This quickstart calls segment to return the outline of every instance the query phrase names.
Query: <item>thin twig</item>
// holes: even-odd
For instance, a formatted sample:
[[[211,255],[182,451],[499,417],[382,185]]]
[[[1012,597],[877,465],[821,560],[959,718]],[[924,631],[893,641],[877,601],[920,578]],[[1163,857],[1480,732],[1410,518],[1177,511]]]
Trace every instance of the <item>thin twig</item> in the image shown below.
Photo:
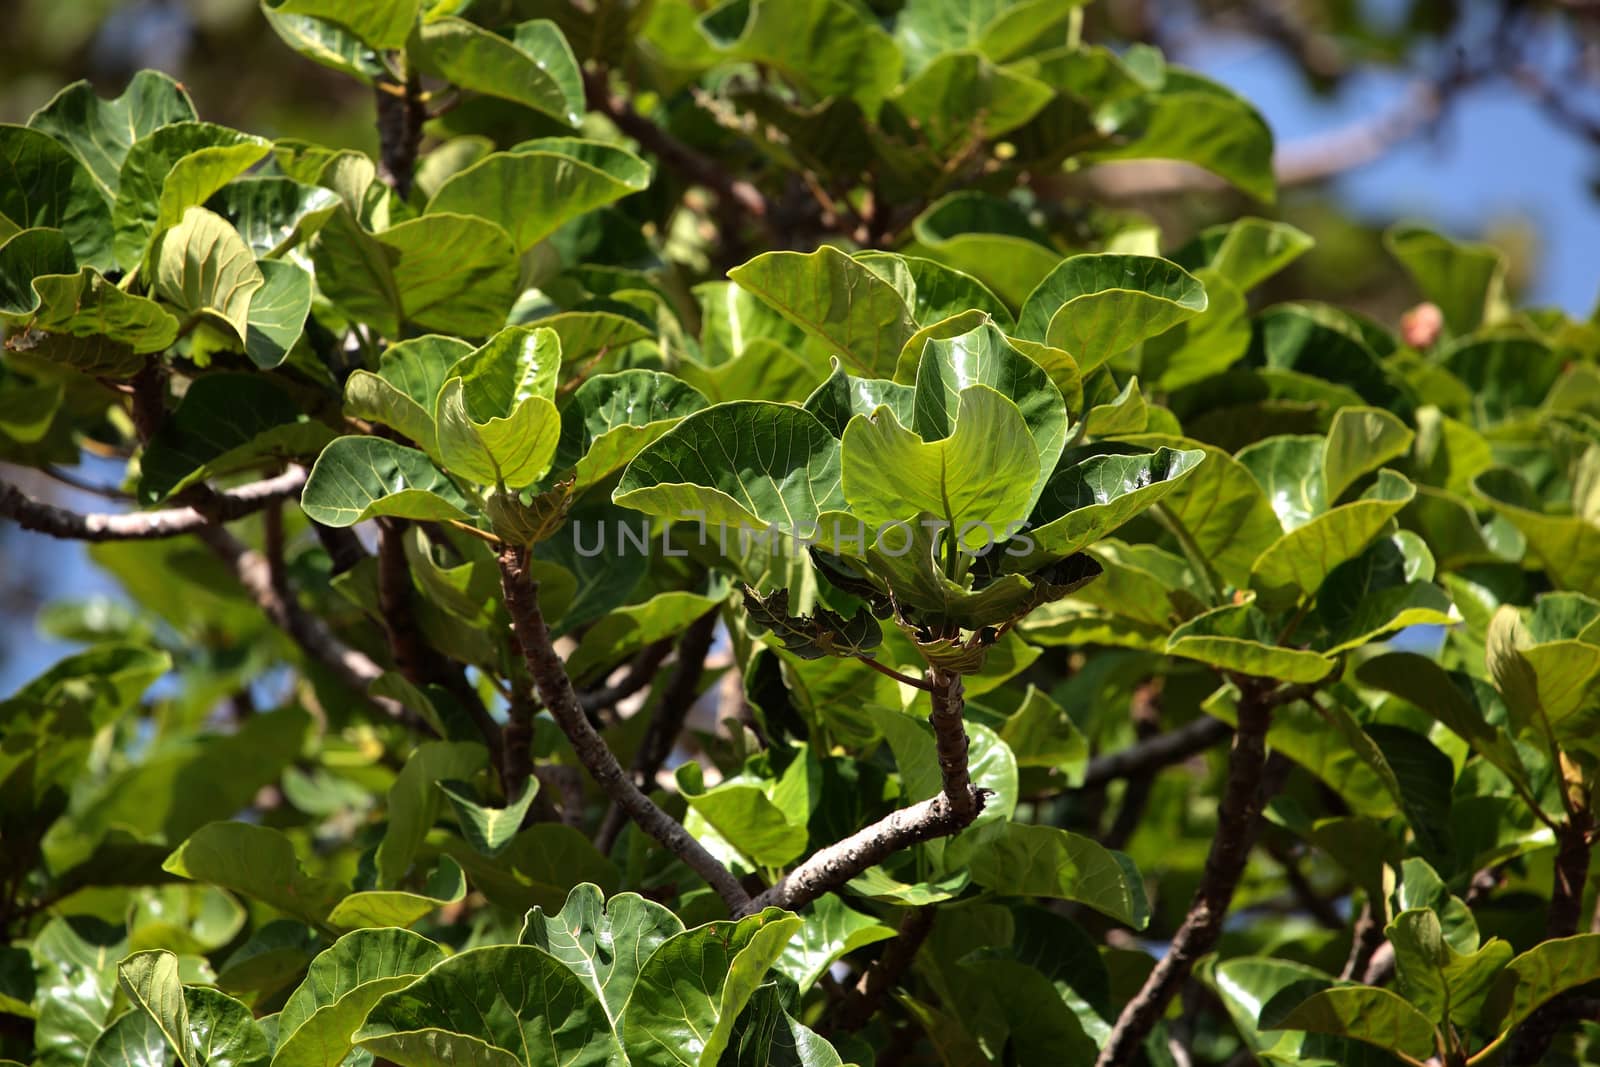
[[[556,650],[538,603],[538,585],[529,575],[526,549],[507,545],[499,555],[503,592],[512,622],[512,628],[541,699],[571,743],[580,761],[606,792],[644,830],[706,880],[735,916],[745,914],[751,900],[734,876],[674,819],[641,792],[584,714],[564,664]]]
[[[1093,758],[1088,763],[1082,785],[1085,789],[1101,785],[1115,779],[1144,774],[1187,759],[1221,742],[1232,732],[1226,722],[1207,716],[1202,716],[1185,725],[1157,735],[1115,752]]]
[[[615,684],[580,693],[580,703],[591,718],[598,716],[649,686],[654,679],[661,665],[672,651],[673,644],[670,639],[663,639],[646,646],[627,666],[621,678]]]
[[[872,669],[900,683],[928,692],[932,692],[932,687],[927,681],[908,675],[867,656],[857,656],[857,660]]]
[[[299,493],[307,478],[304,468],[292,467],[287,472],[268,479],[209,495],[203,512],[191,506],[146,512],[114,513],[78,513],[33,499],[11,484],[0,480],[0,517],[13,519],[23,528],[61,539],[101,542],[105,541],[161,539],[197,532],[216,521],[227,522],[255,512],[268,505]]]
[[[884,951],[863,973],[855,986],[836,1007],[834,1030],[852,1032],[860,1029],[876,1014],[887,995],[909,968],[933,927],[937,909],[931,905],[911,909],[900,923],[896,937],[888,943]]]

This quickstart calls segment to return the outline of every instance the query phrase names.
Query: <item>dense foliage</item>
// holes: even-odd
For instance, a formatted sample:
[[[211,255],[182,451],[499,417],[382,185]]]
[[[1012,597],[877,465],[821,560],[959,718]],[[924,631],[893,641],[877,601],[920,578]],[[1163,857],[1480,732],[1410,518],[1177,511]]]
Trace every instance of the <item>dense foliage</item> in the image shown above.
[[[0,481],[0,515],[40,535],[84,540],[128,598],[52,603],[40,626],[85,646],[0,703],[0,1062],[66,1066],[612,1065],[1600,1063],[1589,983],[1600,981],[1591,874],[1600,679],[1600,325],[1510,304],[1499,254],[1408,225],[1385,236],[1423,303],[1391,325],[1322,302],[1266,302],[1259,288],[1313,248],[1306,233],[1273,218],[1272,135],[1248,102],[1144,47],[1116,52],[1084,39],[1082,8],[1059,0],[727,0],[265,0],[261,14],[292,50],[372,87],[381,156],[208,124],[180,84],[147,70],[111,100],[78,83],[0,137],[0,460],[75,484],[87,456],[126,465],[119,509],[85,515]],[[1179,160],[1227,181],[1260,212],[1180,237],[1084,197],[1085,167],[1133,159]]]

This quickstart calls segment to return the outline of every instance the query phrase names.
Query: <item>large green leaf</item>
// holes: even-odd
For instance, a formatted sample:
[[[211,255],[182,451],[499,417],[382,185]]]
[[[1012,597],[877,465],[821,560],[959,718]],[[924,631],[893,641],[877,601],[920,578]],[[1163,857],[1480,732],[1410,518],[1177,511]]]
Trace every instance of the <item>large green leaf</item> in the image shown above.
[[[560,906],[575,883],[592,882],[606,890],[615,891],[620,876],[616,866],[596,849],[588,837],[572,827],[557,823],[537,823],[520,832],[496,857],[486,857],[466,842],[451,838],[441,847],[468,871],[474,888],[498,906],[517,912],[539,906],[553,911]]]
[[[480,802],[477,793],[468,783],[456,781],[441,781],[436,785],[453,809],[460,832],[479,852],[492,857],[502,851],[520,829],[539,791],[538,779],[530,779],[518,796],[510,798],[504,807],[497,808]]]
[[[1314,593],[1335,566],[1358,556],[1415,494],[1415,487],[1401,475],[1385,469],[1373,486],[1356,501],[1324,512],[1303,525],[1291,530],[1261,554],[1253,568],[1252,585],[1274,599]]]
[[[465,899],[467,887],[462,867],[451,856],[441,856],[433,870],[417,890],[401,889],[374,889],[349,893],[331,909],[327,918],[327,925],[340,930],[375,928],[406,928],[446,905],[458,905]]]
[[[202,208],[188,207],[177,224],[157,234],[149,258],[154,273],[152,288],[155,295],[193,316],[202,316],[227,327],[242,346],[248,343],[250,309],[254,296],[267,282],[243,238],[223,218]]]
[[[901,426],[891,410],[883,407],[871,416],[852,418],[841,444],[844,495],[855,516],[874,528],[913,521],[924,511],[947,523],[961,543],[982,548],[999,542],[1026,518],[1036,494],[1037,479],[1026,478],[1026,472],[1039,470],[1038,450],[1017,405],[986,385],[973,385],[961,390],[958,411],[949,435],[930,441]]]
[[[439,781],[467,779],[485,766],[487,754],[481,743],[432,741],[423,743],[413,750],[388,792],[389,825],[375,857],[378,885],[385,888],[398,885],[409,869],[428,832],[438,817],[444,799],[435,787]]]
[[[113,212],[116,261],[126,269],[138,266],[152,237],[182,220],[187,209],[204,204],[211,196],[266,155],[271,146],[269,141],[213,124],[195,121],[162,125],[132,145],[122,165]]]
[[[390,73],[379,51],[336,23],[309,15],[287,14],[263,3],[261,11],[267,23],[291,49],[313,61],[338,71],[369,85]]]
[[[1285,222],[1247,216],[1228,223],[1210,227],[1200,232],[1171,258],[1191,271],[1209,267],[1242,292],[1247,292],[1306,253],[1315,242],[1309,235]]]
[[[142,503],[153,504],[186,487],[211,478],[248,469],[275,458],[295,460],[321,449],[333,436],[323,423],[312,421],[277,383],[261,375],[222,373],[198,378],[190,387],[176,411],[169,416],[147,444],[141,461],[138,497]]]
[[[977,51],[945,52],[897,90],[890,100],[917,127],[931,149],[940,156],[964,148],[969,144],[1001,136],[1031,120],[1055,95],[1053,88],[1040,80],[994,64]]]
[[[554,458],[560,434],[560,417],[552,401],[543,396],[528,396],[507,414],[480,421],[468,410],[468,396],[463,379],[456,377],[446,382],[439,393],[434,414],[437,457],[450,472],[487,486],[503,485],[513,489],[526,487],[544,476]]]
[[[120,987],[138,1013],[147,1017],[182,1067],[266,1067],[269,1057],[269,1043],[246,1006],[218,990],[183,986],[178,956],[161,950],[133,954],[117,967]],[[131,1045],[148,1050],[155,1044],[140,1034]],[[101,1056],[111,1055],[111,1048],[101,1047]]]
[[[671,520],[763,528],[773,523],[787,533],[813,528],[820,514],[843,506],[839,443],[815,417],[797,407],[763,402],[735,402],[711,407],[689,416],[637,455],[626,469],[614,494],[616,503]]]
[[[31,335],[31,351],[43,358],[92,374],[121,378],[131,375],[145,364],[144,355],[167,348],[177,337],[179,321],[156,301],[124,292],[90,267],[71,273],[35,275],[33,267],[24,267],[17,261],[31,259],[27,247],[54,230],[21,231],[0,249],[0,316],[14,316],[17,324],[45,332]],[[45,237],[40,244],[61,250],[56,238]],[[49,247],[32,249],[49,255]]]
[[[777,72],[818,99],[848,94],[870,113],[898,81],[902,62],[894,42],[872,18],[844,0],[728,0],[702,16],[699,26],[726,59],[759,64]]]
[[[1347,407],[1335,412],[1323,451],[1322,468],[1326,501],[1333,504],[1362,476],[1407,453],[1416,435],[1397,417],[1383,408]]]
[[[529,945],[498,945],[467,950],[437,965],[409,986],[383,994],[353,1037],[359,1046],[402,1067],[430,1067],[441,1062],[461,1062],[493,1067],[605,1067],[619,1052],[604,1009],[594,994],[571,969],[549,953]]]
[[[423,453],[377,437],[349,436],[336,439],[323,450],[312,470],[302,494],[302,505],[309,517],[328,526],[344,527],[381,515],[426,520],[468,520],[468,502],[457,487]]]
[[[330,882],[307,875],[301,866],[291,841],[278,830],[239,822],[211,822],[192,835],[165,861],[164,869],[176,875],[242,893],[309,922],[320,922],[340,895],[339,889]]]
[[[643,603],[621,607],[595,622],[586,632],[576,651],[568,657],[567,667],[575,682],[584,684],[603,668],[617,663],[653,643],[679,633],[692,621],[704,615],[721,601],[721,594],[704,595],[686,591],[673,590],[659,593]]]
[[[395,49],[405,45],[418,15],[421,0],[263,0],[270,11],[310,16],[341,24],[374,48]]]
[[[978,278],[1013,308],[1022,307],[1027,297],[1060,261],[1060,255],[1049,246],[1048,239],[1031,225],[1025,212],[1013,204],[976,191],[957,192],[935,202],[914,221],[912,229],[917,241],[913,249]]]
[[[468,343],[451,337],[430,335],[401,342],[388,348],[380,358],[378,371],[357,370],[345,381],[345,414],[378,422],[399,432],[426,450],[434,448],[434,402],[452,367],[475,349]]]
[[[518,939],[520,944],[533,945],[553,956],[571,969],[601,1004],[614,1030],[645,963],[661,944],[684,931],[683,923],[668,909],[633,893],[618,894],[607,901],[599,887],[591,883],[575,885],[560,911],[548,916],[540,906],[529,911]]]
[[[1316,618],[1323,624],[1327,636],[1317,644],[1324,653],[1333,654],[1362,645],[1382,635],[1414,625],[1447,625],[1455,620],[1449,595],[1431,581],[1434,563],[1420,539],[1406,530],[1388,538],[1380,538],[1355,558],[1333,567],[1317,593]]]
[[[511,236],[519,251],[526,251],[569,220],[649,187],[650,166],[626,150],[600,142],[563,138],[548,138],[524,143],[507,152],[493,154],[447,179],[429,199],[427,211],[480,216],[498,224]]]
[[[445,959],[443,951],[431,941],[407,930],[391,929],[358,930],[344,936],[313,960],[304,979],[287,1000],[278,1018],[278,1040],[273,1059],[274,1067],[339,1067],[352,1048],[351,1036],[362,1023],[371,1007],[384,994],[404,987]]]
[[[1394,992],[1378,987],[1342,986],[1316,993],[1270,1024],[1263,1022],[1263,1029],[1287,1029],[1342,1036],[1402,1053],[1418,1063],[1434,1054],[1436,1047],[1434,1027],[1428,1018]]]
[[[142,1011],[154,1021],[168,1044],[177,1054],[184,1067],[200,1067],[191,1042],[190,1020],[178,971],[179,967],[176,955],[166,951],[148,951],[132,955],[118,965],[119,986],[137,1011]]]
[[[115,199],[122,165],[133,144],[162,126],[196,119],[194,106],[183,86],[166,74],[153,70],[140,70],[130,80],[121,95],[109,100],[98,97],[89,81],[78,81],[64,88],[28,119],[28,126],[51,135],[71,150],[93,175],[108,199]]]
[[[1162,89],[1148,100],[1149,108],[1138,135],[1122,146],[1098,151],[1095,157],[1108,160],[1157,158],[1178,160],[1198,165],[1223,178],[1262,202],[1271,203],[1275,200],[1276,186],[1272,165],[1273,139],[1270,128],[1252,105],[1219,84],[1182,68],[1167,66]]]
[[[1509,943],[1493,938],[1474,952],[1459,953],[1445,938],[1438,915],[1426,908],[1411,908],[1397,914],[1385,930],[1395,951],[1397,988],[1417,1009],[1441,1026],[1470,1027],[1476,1020],[1492,982],[1514,953]]]
[[[515,245],[502,228],[482,218],[440,212],[407,221],[374,234],[361,227],[347,209],[333,213],[311,246],[318,288],[341,310],[372,325],[382,336],[400,336],[403,326],[474,337],[485,336],[504,326],[518,291],[519,271]]]
[[[975,49],[998,63],[1026,51],[1030,43],[1055,40],[1063,32],[1073,9],[1082,5],[1076,2],[1015,2],[1011,0],[908,0],[895,19],[895,38],[912,72],[918,71],[941,54],[956,50]]]
[[[977,311],[993,319],[1005,330],[1010,330],[1014,322],[1010,310],[986,287],[974,277],[931,259],[895,253],[869,251],[856,253],[852,258],[857,262],[865,265],[895,288],[911,312],[913,321],[926,328],[966,313]],[[901,359],[905,360],[906,352],[902,349]],[[912,348],[920,350],[920,346],[911,343]]]
[[[619,1026],[623,1046],[633,1067],[714,1067],[726,1049],[735,1021],[801,924],[800,918],[771,908],[738,921],[713,922],[676,935],[662,942],[640,970]]]
[[[809,841],[804,817],[795,822],[775,803],[761,782],[740,777],[728,779],[711,788],[706,788],[700,766],[691,762],[681,766],[676,773],[678,790],[695,812],[732,846],[758,866],[770,868],[782,867],[803,854]]]
[[[1398,223],[1384,233],[1384,244],[1412,276],[1426,299],[1438,305],[1451,334],[1468,334],[1480,326],[1500,298],[1506,268],[1502,255],[1490,246],[1454,242],[1421,226]]]
[[[1526,484],[1513,470],[1497,467],[1479,474],[1471,483],[1477,494],[1526,537],[1530,553],[1536,555],[1555,587],[1581,592],[1590,596],[1600,596],[1600,525],[1580,515],[1544,513]]]
[[[1273,621],[1251,601],[1219,607],[1188,621],[1172,631],[1165,649],[1171,654],[1203,662],[1220,670],[1235,671],[1252,676],[1307,683],[1323,680],[1335,666],[1335,661],[1322,653],[1278,645]]]
[[[338,194],[332,190],[280,177],[250,177],[232,181],[208,200],[205,205],[230,220],[258,257],[267,258],[280,255],[312,234],[326,221],[340,202]]]
[[[1584,934],[1546,941],[1512,959],[1496,980],[1484,1002],[1481,1017],[1483,1028],[1491,1034],[1501,1034],[1511,1031],[1541,1005],[1565,991],[1600,979],[1600,934]]]
[[[1067,258],[1041,282],[1024,303],[1018,322],[1018,336],[1064,349],[1073,356],[1084,374],[1148,337],[1152,337],[1205,310],[1208,305],[1202,283],[1176,264],[1158,257],[1105,253],[1092,253]]]
[[[1007,822],[1001,836],[976,852],[971,859],[973,880],[1003,895],[1029,895],[1077,901],[1136,929],[1143,928],[1150,918],[1142,881],[1127,858],[1104,848],[1094,840],[1049,826]]]
[[[1502,694],[1514,722],[1520,729],[1535,725],[1543,736],[1565,731],[1569,719],[1590,701],[1595,677],[1600,674],[1600,646],[1573,619],[1561,619],[1567,626],[1549,626],[1551,612],[1546,606],[1552,597],[1546,596],[1526,615],[1513,605],[1502,605],[1491,618],[1486,635],[1486,654],[1489,676]]]
[[[892,378],[902,348],[917,330],[910,308],[895,287],[868,266],[827,245],[812,253],[768,252],[728,272],[742,290],[751,292],[826,346],[860,376],[871,378]]]
[[[1067,414],[1063,397],[1043,368],[1012,346],[992,320],[964,334],[928,340],[922,351],[916,376],[914,413],[910,425],[926,441],[950,436],[955,430],[962,391],[975,383],[989,386],[1016,404],[1033,438],[1038,454],[1038,467],[1042,474],[1054,471],[1066,440]]]
[[[429,20],[420,31],[421,47],[415,55],[423,70],[437,75],[464,89],[480,92],[526,106],[575,127],[583,117],[584,99],[581,74],[571,48],[554,23],[544,19],[513,25],[507,38],[460,18],[448,16]]]
[[[63,145],[40,130],[0,123],[0,221],[0,232],[46,226],[63,231],[79,263],[101,269],[112,267],[111,211],[105,193],[89,169]]]
[[[1035,544],[1032,550],[1020,559],[1008,558],[1005,565],[1008,571],[1020,571],[1050,560],[1066,558],[1105,536],[1178,488],[1195,471],[1205,466],[1206,453],[1198,449],[1175,450],[1162,446],[1152,453],[1091,455],[1079,461],[1069,452],[1045,485],[1025,536]]]
[[[675,376],[648,370],[632,370],[589,378],[575,392],[561,414],[561,433],[553,465],[559,470],[575,469],[575,491],[594,485],[630,462],[637,454],[677,424],[683,418],[707,406],[705,396]]]
[[[255,365],[265,371],[283,363],[302,334],[312,305],[313,282],[310,274],[292,263],[272,260],[258,260],[257,266],[264,278],[264,285],[252,295],[246,322],[245,351]]]
[[[859,948],[896,937],[895,931],[872,917],[852,909],[837,894],[827,894],[812,903],[797,934],[788,943],[774,967],[795,981],[803,994],[838,960]]]

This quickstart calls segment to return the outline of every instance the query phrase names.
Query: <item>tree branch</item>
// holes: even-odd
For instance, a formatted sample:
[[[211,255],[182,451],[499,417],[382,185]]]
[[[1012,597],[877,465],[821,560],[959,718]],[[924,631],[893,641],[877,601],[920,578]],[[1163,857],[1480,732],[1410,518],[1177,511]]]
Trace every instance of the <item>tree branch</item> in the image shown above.
[[[1266,736],[1271,719],[1272,697],[1255,684],[1246,683],[1238,707],[1238,722],[1230,755],[1228,777],[1218,816],[1218,823],[1199,884],[1187,914],[1164,957],[1158,962],[1138,994],[1125,1007],[1097,1059],[1097,1067],[1132,1064],[1150,1031],[1188,977],[1196,961],[1214,947],[1259,829],[1259,816],[1266,803]]]
[[[556,651],[538,604],[538,586],[527,571],[527,550],[518,546],[506,546],[499,556],[503,592],[512,621],[513,633],[521,649],[541,700],[569,739],[580,761],[606,792],[644,830],[706,880],[736,916],[747,913],[751,900],[733,875],[675,820],[640,791],[585,716],[564,665]]]
[[[579,693],[580,702],[586,713],[594,717],[618,704],[649,686],[673,647],[672,641],[668,638],[653,643],[638,653],[627,667],[623,676],[616,684]]]
[[[965,828],[982,809],[986,793],[977,789],[969,789],[969,798],[972,814],[966,817],[958,816],[943,793],[904,809],[900,809],[849,837],[817,852],[752,901],[749,911],[771,906],[794,910],[837,888],[894,853],[917,843],[954,834]]]
[[[750,182],[736,178],[728,168],[679,141],[660,126],[637,113],[627,99],[610,93],[605,69],[585,71],[584,80],[588,107],[604,114],[623,132],[660,160],[662,164],[678,172],[691,183],[707,188],[728,204],[735,205],[770,230],[772,213],[767,198]]]
[[[837,1006],[834,1029],[849,1032],[858,1030],[869,1022],[879,1009],[885,997],[909,968],[932,929],[936,915],[936,907],[924,906],[909,911],[899,925],[897,936],[888,943],[883,953],[864,972],[855,986]]]
[[[194,532],[212,551],[231,566],[242,585],[272,622],[281,629],[312,659],[324,665],[346,685],[364,696],[368,703],[390,718],[414,725],[414,718],[398,701],[368,694],[368,687],[384,670],[366,654],[351,648],[338,639],[322,619],[301,609],[281,576],[275,575],[267,557],[247,547],[220,526],[200,526]]]
[[[1091,759],[1087,767],[1082,785],[1085,789],[1105,784],[1111,780],[1145,774],[1187,759],[1223,741],[1231,732],[1227,724],[1218,719],[1203,715],[1191,722],[1118,751]]]
[[[0,480],[0,517],[13,519],[23,528],[57,538],[95,542],[168,538],[198,532],[213,523],[230,521],[257,511],[269,504],[296,495],[304,485],[307,475],[303,468],[293,467],[281,475],[211,495],[203,511],[186,507],[146,512],[81,514],[33,499],[11,484]]]
[[[964,688],[960,674],[930,668],[927,675],[932,709],[928,718],[934,733],[936,749],[943,785],[943,794],[954,816],[970,824],[981,806],[971,783],[968,761],[969,741],[963,724]]]
[[[385,80],[375,86],[377,121],[380,144],[379,176],[404,200],[410,196],[416,159],[427,114],[421,99],[421,83],[416,71],[410,71],[403,85]]]

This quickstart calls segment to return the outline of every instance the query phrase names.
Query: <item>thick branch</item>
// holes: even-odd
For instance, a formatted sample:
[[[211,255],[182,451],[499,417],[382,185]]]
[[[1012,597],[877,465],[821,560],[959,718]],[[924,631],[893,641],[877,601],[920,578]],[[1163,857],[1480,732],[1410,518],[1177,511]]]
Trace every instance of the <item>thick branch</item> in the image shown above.
[[[837,888],[894,853],[918,843],[953,834],[965,828],[982,809],[985,795],[981,790],[969,789],[970,815],[964,817],[956,814],[943,792],[930,799],[892,813],[876,823],[837,843],[818,851],[751,903],[750,912],[771,906],[794,910]]]
[[[380,83],[375,90],[380,152],[379,174],[395,191],[402,200],[410,196],[414,169],[422,134],[422,127],[427,117],[421,98],[421,87],[419,77],[412,71],[403,86],[386,81]]]
[[[196,532],[216,521],[230,521],[257,511],[269,504],[298,494],[308,476],[303,468],[293,467],[279,476],[210,495],[205,512],[188,507],[146,512],[80,514],[31,498],[12,485],[0,480],[0,517],[16,520],[21,527],[58,538],[93,542],[168,538]]]
[[[691,183],[711,190],[726,202],[733,204],[764,225],[770,226],[771,212],[767,198],[751,183],[735,177],[730,169],[677,140],[661,127],[636,112],[626,98],[611,93],[603,69],[585,72],[584,79],[588,106],[607,115],[619,130],[631,137],[668,167],[678,172]]]
[[[267,557],[249,548],[219,526],[202,526],[193,532],[216,554],[231,566],[242,585],[272,622],[290,636],[306,655],[321,663],[349,687],[365,695],[368,702],[386,715],[397,720],[411,722],[411,716],[397,701],[367,694],[368,686],[384,672],[369,656],[341,642],[320,618],[303,610],[275,574]]]
[[[1590,847],[1588,835],[1594,824],[1593,815],[1588,809],[1569,802],[1568,818],[1557,827],[1558,852],[1555,859],[1553,889],[1546,922],[1546,939],[1568,938],[1577,932],[1581,918],[1581,907],[1590,864]],[[1571,1016],[1570,997],[1558,997],[1538,1009],[1516,1032],[1506,1056],[1506,1062],[1513,1065],[1534,1065],[1543,1063],[1550,1046],[1560,1028]]]
[[[963,724],[964,688],[960,675],[932,668],[927,674],[932,708],[928,717],[934,733],[937,755],[943,783],[943,793],[954,816],[970,823],[981,806],[972,787],[968,762],[969,740]]]
[[[675,820],[641,792],[586,717],[538,606],[537,585],[527,573],[527,550],[509,545],[500,555],[502,586],[513,630],[541,699],[571,743],[580,761],[602,787],[638,825],[708,882],[735,915],[746,913],[751,900],[732,874]]]
[[[856,985],[838,1006],[836,1016],[836,1028],[845,1031],[859,1030],[876,1014],[885,997],[909,968],[932,929],[936,915],[936,907],[924,906],[909,911],[900,924],[897,936],[889,942],[882,955],[867,968]]]
[[[1271,699],[1258,689],[1247,688],[1238,706],[1238,724],[1230,754],[1228,778],[1218,815],[1218,824],[1197,889],[1188,912],[1169,948],[1132,1001],[1124,1008],[1097,1061],[1097,1067],[1132,1064],[1149,1033],[1189,975],[1196,961],[1214,947],[1259,829],[1259,816],[1266,802],[1266,736],[1271,717]]]
[[[1124,749],[1091,759],[1087,767],[1082,787],[1087,788],[1102,785],[1112,780],[1145,774],[1189,758],[1223,741],[1231,733],[1228,725],[1219,719],[1203,716],[1185,725],[1138,742]]]

